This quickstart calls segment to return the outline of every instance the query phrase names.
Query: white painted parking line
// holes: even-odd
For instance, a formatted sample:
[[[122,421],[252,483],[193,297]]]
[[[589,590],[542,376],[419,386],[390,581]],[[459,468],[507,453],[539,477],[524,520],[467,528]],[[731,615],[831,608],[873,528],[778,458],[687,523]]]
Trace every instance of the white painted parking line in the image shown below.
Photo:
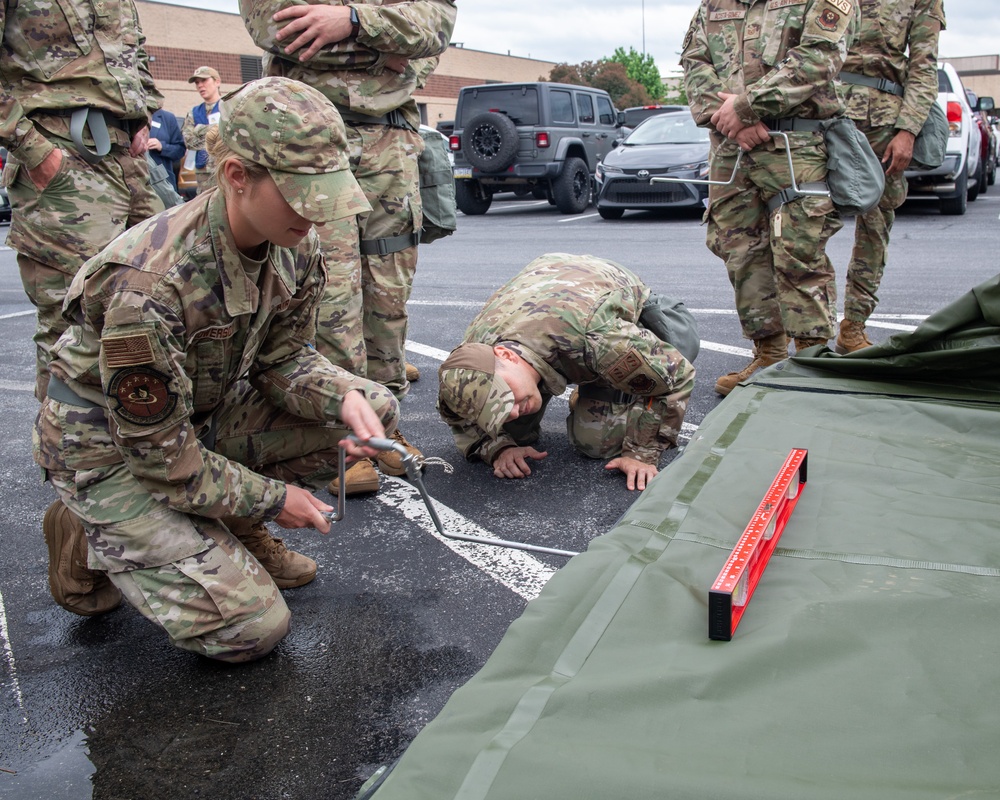
[[[0,320],[3,320],[21,317],[35,314],[35,309],[32,309],[19,312],[9,313],[11,314],[0,315]]]
[[[401,478],[384,476],[383,487],[375,496],[380,502],[401,513],[424,532],[433,536],[462,558],[526,600],[535,599],[556,570],[544,564],[526,552],[498,546],[496,547],[447,538],[438,532],[417,489]],[[435,510],[445,532],[495,539],[500,537],[480,527],[457,512],[432,498]]]
[[[10,639],[6,613],[2,592],[0,592],[0,637],[3,641],[4,660],[6,661],[17,703],[22,715],[22,721],[27,723],[24,706],[23,698],[17,675],[17,671],[12,647]]]
[[[591,214],[585,214],[577,215],[572,217],[560,219],[558,221],[559,223],[579,221],[581,220],[590,219],[599,216],[596,212]]]

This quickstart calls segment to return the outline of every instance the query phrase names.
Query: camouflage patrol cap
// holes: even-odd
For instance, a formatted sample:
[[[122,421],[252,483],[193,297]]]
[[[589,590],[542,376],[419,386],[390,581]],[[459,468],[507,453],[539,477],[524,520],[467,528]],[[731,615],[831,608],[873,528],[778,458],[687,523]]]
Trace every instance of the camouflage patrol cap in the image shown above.
[[[188,80],[189,83],[193,83],[198,79],[206,79],[210,78],[221,82],[220,74],[213,67],[207,66],[199,66]]]
[[[461,345],[452,352],[439,369],[439,412],[446,421],[451,417],[474,423],[492,437],[498,437],[515,404],[514,396],[507,383],[495,373],[495,358],[492,345],[473,343]]]
[[[269,77],[249,82],[223,98],[219,131],[222,141],[234,152],[267,169],[283,197],[296,212],[311,222],[320,223],[349,217],[370,211],[370,207],[349,167],[345,126],[337,110],[320,92],[300,82],[281,77]]]

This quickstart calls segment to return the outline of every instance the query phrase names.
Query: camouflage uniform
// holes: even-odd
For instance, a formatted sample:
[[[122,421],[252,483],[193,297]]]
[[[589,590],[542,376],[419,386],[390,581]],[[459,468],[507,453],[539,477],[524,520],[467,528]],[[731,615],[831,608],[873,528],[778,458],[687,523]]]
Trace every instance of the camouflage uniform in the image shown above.
[[[2,177],[14,212],[7,243],[18,252],[18,264],[24,288],[38,312],[36,333],[37,361],[36,397],[45,397],[49,352],[66,325],[59,313],[70,281],[84,261],[96,254],[118,234],[164,207],[149,185],[149,170],[143,153],[134,158],[127,153],[134,134],[145,126],[162,100],[150,74],[137,12],[131,0],[80,0],[25,0],[4,4],[2,24],[3,49],[0,55],[0,141],[11,155]],[[71,140],[69,111],[85,107],[103,111],[111,144],[110,152],[94,165],[83,158]],[[42,192],[37,189],[26,172],[40,165],[56,147],[62,150],[62,166]],[[97,123],[93,116],[81,139],[92,152],[96,147],[90,132]]]
[[[581,391],[567,419],[568,434],[575,447],[587,457],[606,459],[621,455],[656,466],[664,449],[675,446],[694,381],[694,367],[674,348],[640,325],[639,318],[652,293],[637,277],[619,264],[592,256],[554,253],[535,259],[492,296],[467,329],[463,343],[502,344],[514,351],[539,373],[543,408],[534,414],[508,422],[493,436],[448,398],[463,395],[464,387],[443,388],[438,407],[443,419],[451,426],[456,445],[466,458],[477,457],[490,464],[505,447],[530,445],[538,439],[541,420],[550,398],[563,393],[569,383],[579,384]]]
[[[891,81],[903,92],[902,96],[867,86],[844,83],[840,88],[848,114],[866,135],[876,154],[881,158],[890,142],[899,131],[907,131],[917,136],[938,94],[937,57],[939,33],[946,26],[942,0],[860,0],[860,33],[849,51],[843,72]],[[878,206],[867,214],[857,217],[854,248],[847,274],[844,310],[847,319],[865,323],[877,304],[877,292],[885,267],[890,233],[896,210],[906,199],[907,183],[904,174],[886,176],[885,190]]]
[[[792,125],[791,119],[824,120],[844,113],[834,82],[843,63],[854,24],[854,0],[703,0],[686,36],[682,55],[687,95],[697,124],[709,127],[712,115],[722,104],[719,91],[737,95],[735,109],[746,126],[762,121],[771,129]],[[784,141],[778,137],[744,154],[733,185],[710,187],[707,238],[709,248],[725,262],[735,292],[737,309],[745,336],[757,341],[784,333],[794,337],[829,339],[834,333],[836,291],[833,267],[825,253],[826,241],[843,226],[828,197],[798,197],[769,212],[768,202],[791,184]],[[827,155],[822,133],[795,129],[788,133],[798,186],[825,181]],[[713,129],[711,179],[725,181],[732,175],[738,146]]]
[[[335,363],[387,386],[400,398],[409,390],[405,372],[406,309],[417,264],[417,234],[422,224],[417,161],[424,143],[417,132],[420,120],[413,94],[432,60],[448,47],[457,14],[454,0],[417,0],[391,3],[386,0],[359,0],[350,3],[361,21],[358,36],[326,47],[305,64],[296,62],[297,54],[287,55],[275,37],[283,24],[273,22],[272,15],[286,6],[301,4],[292,0],[241,0],[241,12],[250,35],[265,52],[265,73],[292,77],[320,90],[339,108],[348,126],[351,167],[374,210],[366,216],[326,226],[319,232],[331,279],[319,313],[317,347]],[[402,75],[385,68],[386,58],[399,55],[411,60]],[[328,0],[327,5],[348,5],[340,0]],[[387,115],[389,121],[371,122]],[[384,244],[379,255],[377,241]]]
[[[338,415],[347,392],[360,389],[390,431],[398,414],[398,403],[386,388],[337,368],[313,348],[316,312],[326,279],[317,237],[312,232],[295,250],[270,244],[262,261],[250,261],[235,248],[223,191],[213,190],[131,229],[84,266],[70,288],[66,312],[76,321],[53,348],[51,395],[42,406],[35,428],[35,457],[69,508],[85,522],[92,568],[105,570],[135,608],[162,627],[176,646],[218,659],[240,661],[265,655],[288,630],[288,611],[269,575],[230,532],[240,520],[273,520],[284,508],[287,482],[320,488],[335,474],[339,442],[347,432]],[[254,161],[266,167],[295,149],[311,160],[316,147],[336,148],[336,138],[310,143],[308,129],[300,142],[275,138],[270,161],[264,153]],[[291,207],[312,218],[331,197],[318,185]],[[354,191],[344,188],[338,215],[357,214],[366,207],[353,178]],[[271,136],[256,125],[233,122],[233,139]],[[342,172],[348,176],[342,127],[339,135]],[[255,147],[252,139],[241,143],[243,154]],[[270,172],[280,190],[282,175]]]

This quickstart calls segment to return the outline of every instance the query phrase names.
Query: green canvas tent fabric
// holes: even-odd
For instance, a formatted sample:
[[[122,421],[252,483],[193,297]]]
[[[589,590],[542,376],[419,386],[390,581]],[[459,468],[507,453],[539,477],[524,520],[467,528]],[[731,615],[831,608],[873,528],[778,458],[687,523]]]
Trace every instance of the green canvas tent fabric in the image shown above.
[[[1000,797],[1000,300],[1000,280],[995,278],[888,343],[841,358],[822,348],[762,372],[713,409],[683,454],[661,473],[617,525],[559,571],[509,630],[483,669],[455,694],[380,782],[361,791],[377,800],[670,799],[908,800]],[[808,481],[732,641],[708,640],[708,589],[791,448],[808,448]]]

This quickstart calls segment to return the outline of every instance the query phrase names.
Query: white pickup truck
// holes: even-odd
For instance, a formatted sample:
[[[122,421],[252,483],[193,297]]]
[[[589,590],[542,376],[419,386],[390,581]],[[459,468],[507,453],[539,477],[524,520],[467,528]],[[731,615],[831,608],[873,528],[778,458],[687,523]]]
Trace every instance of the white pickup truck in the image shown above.
[[[958,73],[950,63],[943,63],[938,66],[939,88],[938,103],[946,114],[950,129],[946,158],[942,165],[932,170],[910,169],[905,172],[909,187],[908,199],[939,199],[941,214],[962,215],[966,213],[967,202],[976,200],[980,192],[981,148],[981,134],[968,101],[966,92]]]

